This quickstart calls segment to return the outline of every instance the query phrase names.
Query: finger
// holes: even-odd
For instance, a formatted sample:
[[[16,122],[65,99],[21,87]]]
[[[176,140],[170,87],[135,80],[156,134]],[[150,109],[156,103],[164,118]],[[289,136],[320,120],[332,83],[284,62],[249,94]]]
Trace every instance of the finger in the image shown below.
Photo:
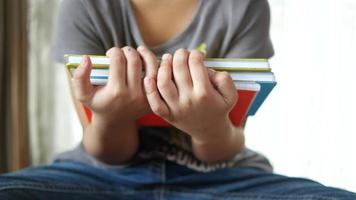
[[[108,86],[112,86],[119,87],[119,88],[126,87],[126,61],[125,56],[123,52],[120,48],[114,47],[109,50],[108,50],[106,54],[110,59],[109,73],[108,82]]]
[[[137,51],[131,47],[124,47],[123,50],[124,54],[126,58],[127,66],[127,81],[128,87],[133,89],[134,90],[140,90],[142,81],[141,77],[142,73],[142,64],[141,59]]]
[[[90,56],[83,56],[81,63],[77,69],[75,70],[72,81],[73,85],[73,89],[76,97],[80,102],[87,103],[91,98],[94,88],[91,84],[90,81],[90,75],[92,67],[91,61],[89,57]]]
[[[231,77],[228,72],[212,72],[210,78],[212,83],[214,87],[222,96],[227,104],[231,106],[235,105],[235,104],[237,100],[237,94],[235,86]]]
[[[211,77],[212,76],[216,73],[218,73],[213,69],[209,69],[208,67],[207,73],[208,71],[209,80]]]
[[[166,104],[161,98],[159,93],[155,82],[153,78],[145,77],[144,80],[144,85],[148,102],[150,106],[152,111],[157,115],[165,119],[168,119],[169,114],[169,110],[167,105]]]
[[[187,93],[187,92],[191,91],[192,87],[192,82],[190,73],[188,67],[188,60],[189,54],[188,50],[180,49],[175,52],[175,53],[173,57],[173,75],[175,83],[178,89],[179,94]]]
[[[170,108],[172,108],[172,107],[177,100],[178,98],[178,91],[172,79],[172,56],[169,54],[165,54],[162,56],[162,60],[158,71],[157,80],[157,84],[159,92],[163,98]]]
[[[204,55],[200,52],[196,50],[193,50],[189,55],[189,68],[192,79],[193,84],[193,88],[199,91],[204,90],[211,86],[208,74],[207,69],[204,64],[203,57],[204,59]]]
[[[209,69],[209,67],[207,70],[209,79],[212,86],[213,87],[216,89],[216,86],[214,82],[214,78],[213,78],[216,74],[218,72],[213,69]]]
[[[142,58],[145,72],[145,77],[148,77],[156,79],[158,71],[158,64],[156,56],[148,49],[147,48],[143,46],[139,46],[137,49],[137,50]]]

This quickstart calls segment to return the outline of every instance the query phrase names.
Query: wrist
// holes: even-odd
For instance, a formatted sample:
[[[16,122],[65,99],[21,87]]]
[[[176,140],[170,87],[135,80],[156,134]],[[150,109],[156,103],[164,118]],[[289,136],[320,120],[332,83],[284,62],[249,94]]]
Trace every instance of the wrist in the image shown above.
[[[232,138],[235,133],[234,131],[235,127],[234,126],[228,117],[227,118],[222,120],[218,122],[213,123],[211,127],[207,127],[204,131],[200,131],[200,133],[193,133],[191,134],[192,138],[192,142],[196,144],[201,145],[213,143],[215,143],[223,139],[226,140],[230,140],[228,139]]]
[[[105,133],[110,132],[114,133],[123,132],[129,132],[137,129],[136,121],[134,120],[121,118],[119,117],[108,117],[100,115],[94,114],[93,115],[91,123],[91,129],[93,129],[98,130],[94,132],[98,132]]]
[[[138,149],[139,143],[138,129],[135,122],[127,123],[114,123],[105,121],[105,118],[97,118],[93,116],[92,123],[84,130],[83,143],[85,150],[92,156],[106,163],[111,164],[120,164],[125,162],[131,159],[136,153]]]
[[[245,144],[243,129],[235,126],[231,123],[231,125],[229,125],[224,129],[218,130],[218,136],[208,137],[200,138],[196,138],[192,137],[192,145],[193,151],[196,157],[203,162],[212,163],[220,162],[228,160],[232,158],[242,150]]]

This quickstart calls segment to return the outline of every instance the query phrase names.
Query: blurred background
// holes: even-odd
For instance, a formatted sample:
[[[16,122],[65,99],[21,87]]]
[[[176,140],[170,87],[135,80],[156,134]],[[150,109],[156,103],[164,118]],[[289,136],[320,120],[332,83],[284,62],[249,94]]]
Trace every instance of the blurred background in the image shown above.
[[[255,116],[249,118],[246,128],[247,146],[266,155],[274,165],[276,173],[292,176],[307,177],[327,185],[356,191],[356,63],[354,59],[356,55],[356,0],[269,0],[272,14],[271,34],[276,53],[270,62],[279,83]],[[38,165],[50,162],[55,154],[72,148],[81,141],[82,130],[71,99],[64,66],[52,62],[50,51],[59,0],[0,0],[0,7],[0,168],[0,172],[13,171],[29,165]]]

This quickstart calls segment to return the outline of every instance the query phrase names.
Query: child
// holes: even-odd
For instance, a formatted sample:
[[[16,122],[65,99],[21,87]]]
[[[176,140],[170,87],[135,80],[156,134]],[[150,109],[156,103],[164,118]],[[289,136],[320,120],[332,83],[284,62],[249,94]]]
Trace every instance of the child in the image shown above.
[[[320,184],[306,179],[290,178],[274,174],[268,160],[261,155],[244,147],[243,127],[234,127],[228,118],[228,113],[238,99],[232,80],[225,72],[208,71],[203,64],[203,55],[194,48],[206,49],[206,57],[272,57],[273,51],[269,36],[269,10],[266,0],[228,0],[224,1],[208,0],[108,0],[100,1],[78,0],[62,0],[57,37],[55,44],[55,56],[58,61],[63,61],[63,53],[98,54],[105,54],[111,58],[108,83],[104,86],[91,86],[89,79],[91,60],[85,56],[72,81],[75,97],[93,111],[92,123],[84,129],[83,143],[74,150],[60,155],[52,165],[28,169],[15,173],[2,176],[0,182],[0,199],[11,197],[22,199],[62,199],[66,198],[77,199],[229,199],[356,199],[355,194],[342,190],[325,187]],[[134,121],[151,110],[171,123],[175,128],[159,128],[137,127]],[[156,57],[162,55],[162,60],[158,65]],[[145,76],[142,80],[142,65],[145,70]]]

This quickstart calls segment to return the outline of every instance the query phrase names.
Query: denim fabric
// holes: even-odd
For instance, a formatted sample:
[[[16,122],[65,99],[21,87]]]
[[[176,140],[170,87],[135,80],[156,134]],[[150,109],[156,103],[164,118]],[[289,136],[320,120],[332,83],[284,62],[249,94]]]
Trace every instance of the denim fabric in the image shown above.
[[[134,164],[117,170],[105,170],[80,163],[72,162],[58,162],[45,166],[28,168],[19,172],[0,175],[0,200],[11,199],[48,199],[52,200],[63,199],[84,199],[88,200],[103,199],[191,199],[238,199],[245,200],[256,199],[283,200],[306,199],[314,200],[351,199],[356,199],[356,194],[339,189],[327,187],[310,180],[299,178],[291,178],[252,168],[236,168],[219,170],[207,173],[198,172],[164,160],[153,160]]]

